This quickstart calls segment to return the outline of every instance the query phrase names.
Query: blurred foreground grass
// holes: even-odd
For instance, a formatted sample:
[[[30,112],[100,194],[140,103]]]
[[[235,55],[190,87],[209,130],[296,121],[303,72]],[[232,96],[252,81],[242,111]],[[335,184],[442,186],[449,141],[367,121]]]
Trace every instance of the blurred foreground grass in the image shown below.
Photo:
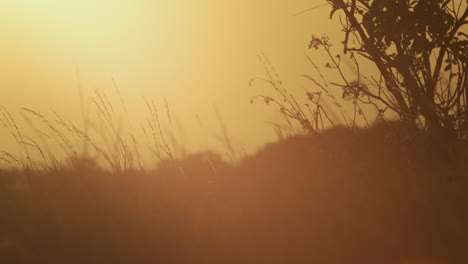
[[[234,165],[209,152],[187,155],[183,158],[165,157],[153,171],[129,167],[124,173],[101,168],[93,159],[76,158],[52,169],[26,166],[20,169],[5,169],[0,171],[0,259],[2,263],[328,263],[417,263],[404,260],[425,259],[433,261],[424,263],[468,263],[468,149],[465,142],[447,143],[429,137],[418,131],[407,131],[395,121],[376,125],[368,129],[354,130],[335,128],[313,136],[297,136],[268,146]]]

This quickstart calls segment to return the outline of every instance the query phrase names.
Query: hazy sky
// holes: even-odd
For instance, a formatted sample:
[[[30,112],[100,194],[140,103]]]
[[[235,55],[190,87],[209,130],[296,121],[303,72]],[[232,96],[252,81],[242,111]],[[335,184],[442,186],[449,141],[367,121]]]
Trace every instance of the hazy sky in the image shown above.
[[[45,112],[53,109],[71,119],[79,119],[81,111],[78,98],[77,71],[80,75],[86,98],[90,98],[97,87],[113,97],[115,93],[112,84],[112,77],[116,80],[133,119],[143,118],[146,114],[142,97],[160,99],[165,96],[174,115],[185,129],[188,143],[201,147],[212,144],[209,138],[214,131],[220,131],[212,105],[217,105],[233,140],[251,148],[275,137],[272,128],[263,122],[278,120],[277,111],[262,104],[251,105],[249,101],[253,95],[270,93],[265,87],[252,88],[248,86],[249,79],[265,74],[256,55],[263,51],[271,59],[278,71],[291,86],[301,90],[306,83],[301,76],[313,72],[303,53],[315,54],[306,48],[312,33],[320,34],[326,32],[333,37],[339,36],[335,22],[328,20],[329,6],[320,8],[299,16],[292,15],[308,8],[323,4],[324,0],[299,0],[295,1],[277,0],[240,0],[234,1],[210,0],[0,0],[0,104],[15,112],[22,106]],[[1,129],[0,145],[7,146],[10,140]],[[200,129],[197,115],[205,127]],[[342,39],[335,38],[336,44]]]

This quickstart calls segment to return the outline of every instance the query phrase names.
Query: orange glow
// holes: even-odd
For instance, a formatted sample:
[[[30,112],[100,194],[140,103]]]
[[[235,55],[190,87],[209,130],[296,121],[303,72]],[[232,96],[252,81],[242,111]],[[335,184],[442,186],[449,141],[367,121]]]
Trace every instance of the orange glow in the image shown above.
[[[260,105],[249,105],[251,96],[271,91],[256,87],[250,88],[247,83],[251,77],[263,76],[264,72],[256,57],[260,52],[266,52],[277,67],[280,74],[300,91],[308,82],[301,77],[302,73],[311,71],[310,66],[304,57],[311,34],[328,32],[333,35],[332,22],[328,20],[327,8],[297,16],[292,15],[310,7],[310,1],[297,1],[293,3],[278,1],[237,1],[233,2],[180,0],[176,1],[124,0],[9,0],[0,2],[0,32],[2,39],[0,46],[0,86],[0,104],[12,109],[27,107],[46,112],[52,108],[74,120],[79,119],[79,109],[76,71],[79,70],[86,98],[92,97],[95,87],[113,93],[112,77],[119,85],[122,93],[134,117],[145,116],[142,97],[153,98],[166,97],[180,123],[187,127],[199,127],[196,115],[204,122],[205,127],[199,133],[194,131],[188,140],[196,148],[217,148],[217,141],[205,138],[220,126],[212,107],[216,104],[236,141],[251,149],[273,139],[275,135],[271,126],[264,123],[281,119],[276,110]]]
[[[465,8],[461,1],[399,0],[57,0],[0,0],[0,263],[206,263],[210,263],[425,264],[467,263],[468,219],[468,81],[451,82],[452,77],[467,80],[468,54],[463,53],[467,35],[458,34],[463,41],[455,39],[455,29],[468,18],[468,10],[458,22],[442,10],[449,3]],[[432,60],[445,69],[445,74],[431,73]],[[438,94],[437,82],[445,92]],[[332,22],[329,13],[337,10]]]

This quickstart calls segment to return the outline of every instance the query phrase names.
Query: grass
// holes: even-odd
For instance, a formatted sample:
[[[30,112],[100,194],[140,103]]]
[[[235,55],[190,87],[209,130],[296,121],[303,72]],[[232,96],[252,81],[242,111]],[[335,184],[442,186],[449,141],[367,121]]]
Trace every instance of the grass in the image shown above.
[[[125,174],[127,170],[143,169],[144,165],[143,155],[150,151],[158,160],[175,158],[176,142],[169,139],[174,137],[171,126],[163,127],[163,123],[171,122],[171,115],[166,98],[164,101],[164,107],[158,108],[154,101],[145,100],[148,113],[145,123],[138,124],[142,131],[134,130],[136,125],[131,122],[124,102],[116,87],[120,102],[117,106],[111,102],[108,96],[102,90],[95,90],[95,94],[90,100],[92,107],[82,112],[90,113],[94,110],[94,116],[88,115],[84,116],[81,126],[70,120],[66,120],[54,111],[47,115],[29,108],[22,108],[20,112],[25,122],[18,122],[6,108],[0,108],[0,122],[19,146],[19,154],[15,156],[11,153],[3,151],[0,157],[1,165],[5,167],[19,167],[26,170],[28,169],[48,171],[56,170],[66,165],[66,160],[73,159],[95,160],[101,165],[109,169],[115,174]],[[19,126],[20,123],[25,124],[30,128],[31,134],[26,135]],[[161,120],[164,116],[168,120]],[[143,146],[148,147],[144,151]]]
[[[280,77],[272,63],[264,53],[257,57],[264,67],[265,72],[265,76],[251,79],[248,85],[253,86],[259,82],[266,84],[273,89],[273,96],[261,94],[253,97],[251,103],[260,100],[269,105],[274,105],[282,115],[288,126],[283,128],[277,124],[273,124],[280,138],[297,134],[296,125],[299,125],[303,133],[309,135],[318,134],[331,127],[335,128],[340,125],[346,126],[353,129],[359,126],[370,127],[369,116],[376,116],[378,120],[386,120],[381,111],[373,111],[362,106],[362,100],[358,100],[360,96],[353,98],[347,95],[345,90],[342,91],[342,96],[337,96],[335,90],[328,83],[334,84],[325,78],[321,70],[309,55],[305,56],[318,77],[306,74],[303,77],[311,83],[310,87],[304,90],[301,98],[305,98],[305,100],[297,98],[297,93],[292,92],[291,87],[287,87]],[[342,67],[339,62],[335,62],[336,68],[344,80],[348,82],[342,73]],[[349,114],[351,108],[352,115]],[[377,109],[377,105],[373,104]]]
[[[319,77],[305,76],[318,90],[305,90],[305,101],[296,99],[280,78],[267,58],[260,56],[268,77],[255,79],[250,82],[262,81],[274,89],[275,96],[258,96],[253,98],[278,106],[287,124],[287,128],[274,123],[280,140],[251,155],[239,155],[219,112],[215,110],[220,126],[219,140],[225,148],[229,162],[213,152],[186,153],[177,141],[173,127],[173,115],[165,98],[161,104],[145,99],[147,114],[144,122],[138,123],[130,118],[116,83],[117,104],[106,93],[97,89],[83,113],[81,126],[53,111],[47,114],[26,108],[19,110],[25,122],[19,122],[6,108],[0,108],[0,122],[18,145],[18,156],[4,151],[0,152],[0,203],[0,262],[7,263],[334,263],[421,263],[422,259],[436,263],[468,263],[465,248],[468,238],[468,147],[465,141],[449,142],[436,139],[417,129],[409,129],[398,121],[381,121],[371,125],[356,103],[354,114],[349,115],[342,104],[348,102],[334,95],[318,67],[310,60]],[[154,169],[144,165],[147,154],[159,163]],[[23,123],[29,127],[30,134],[22,127]],[[358,117],[363,125],[369,128],[360,128]],[[298,126],[302,133],[295,133]]]
[[[30,171],[13,169],[0,171],[2,216],[1,223],[0,259],[7,263],[289,263],[344,263],[398,263],[406,259],[422,257],[447,263],[463,263],[467,260],[464,247],[468,238],[467,192],[468,158],[466,143],[450,149],[435,145],[425,134],[414,134],[410,140],[403,126],[393,122],[355,131],[344,128],[331,129],[317,135],[296,137],[269,145],[235,165],[226,162],[219,156],[209,152],[189,155],[184,158],[166,159],[154,170],[128,169],[124,175],[102,168],[93,160],[75,158],[45,173],[39,168]]]

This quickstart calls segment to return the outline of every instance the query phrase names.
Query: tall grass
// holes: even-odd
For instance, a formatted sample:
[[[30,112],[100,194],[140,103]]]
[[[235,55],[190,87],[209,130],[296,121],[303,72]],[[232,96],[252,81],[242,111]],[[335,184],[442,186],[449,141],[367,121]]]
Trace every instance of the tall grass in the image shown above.
[[[154,170],[126,170],[126,177],[117,177],[117,172],[103,169],[91,160],[72,160],[44,173],[30,169],[29,178],[21,171],[0,171],[0,207],[3,213],[0,219],[0,260],[5,263],[245,263],[325,263],[334,264],[383,263],[400,264],[400,260],[423,257],[446,264],[466,263],[465,245],[468,240],[467,212],[468,163],[466,145],[460,144],[451,157],[431,143],[431,139],[421,134],[409,141],[404,139],[408,134],[396,123],[390,123],[398,133],[389,133],[384,123],[367,130],[336,128],[310,136],[294,137],[282,142],[271,144],[235,165],[224,162],[219,156],[211,153],[199,153],[182,158],[166,159]]]
[[[279,111],[288,125],[287,128],[274,124],[275,129],[280,136],[295,134],[294,129],[298,124],[303,133],[311,135],[323,132],[327,128],[343,126],[353,129],[359,127],[368,127],[376,121],[385,122],[391,119],[395,119],[395,115],[389,112],[396,110],[375,100],[366,92],[367,86],[382,90],[382,81],[362,74],[359,64],[353,56],[349,59],[339,54],[335,55],[332,50],[329,38],[325,36],[319,37],[313,35],[309,49],[324,49],[328,61],[323,70],[315,63],[311,55],[305,54],[305,58],[310,64],[313,74],[304,74],[303,78],[310,82],[307,89],[300,93],[295,92],[293,88],[284,83],[273,64],[264,53],[257,56],[264,68],[265,76],[251,79],[248,85],[253,86],[258,82],[266,83],[274,91],[269,95],[262,94],[253,97],[251,103],[259,99],[268,105],[274,105]],[[325,78],[324,70],[335,75],[331,80]],[[384,99],[389,97],[383,90],[380,94]]]
[[[20,109],[21,121],[5,108],[0,107],[0,122],[17,144],[19,154],[0,151],[0,165],[6,169],[0,169],[0,208],[5,212],[0,219],[0,262],[11,263],[307,263],[351,264],[358,263],[399,263],[408,258],[425,258],[451,264],[465,263],[468,238],[468,177],[468,160],[467,143],[461,141],[446,147],[420,131],[408,131],[400,122],[383,122],[371,125],[358,101],[337,97],[312,59],[307,57],[319,78],[305,75],[315,89],[304,91],[305,99],[298,99],[283,82],[267,57],[262,54],[259,58],[265,68],[266,78],[254,78],[250,84],[261,81],[273,88],[274,96],[260,95],[253,98],[277,106],[288,126],[273,124],[283,141],[268,145],[256,154],[241,158],[219,111],[215,109],[221,133],[218,137],[230,159],[239,162],[227,163],[220,156],[209,152],[181,155],[173,127],[173,114],[166,99],[160,104],[148,99],[144,100],[147,113],[144,122],[139,123],[129,117],[126,105],[115,82],[114,87],[119,100],[116,104],[104,91],[96,89],[89,103],[82,102],[82,124],[75,123],[52,111],[46,114],[27,108]],[[156,169],[146,169],[144,159],[148,152],[160,163]],[[306,136],[297,136],[295,131],[297,125]],[[349,112],[343,103],[350,103],[353,111]],[[370,129],[358,128],[359,120]]]
[[[84,116],[81,126],[72,120],[68,120],[53,110],[47,114],[28,108],[20,108],[21,121],[5,108],[0,107],[0,122],[18,146],[18,154],[2,151],[0,158],[0,165],[6,167],[19,167],[25,170],[31,169],[36,170],[53,171],[67,165],[67,160],[95,160],[118,175],[123,174],[130,170],[144,169],[144,156],[149,152],[153,154],[155,160],[174,159],[176,155],[174,146],[177,142],[168,138],[175,138],[171,126],[164,126],[163,122],[171,124],[171,114],[166,98],[162,107],[157,107],[154,101],[145,100],[148,114],[144,123],[134,123],[129,117],[126,106],[115,83],[114,83],[119,99],[119,104],[112,102],[107,94],[98,89],[94,90],[94,94],[90,100],[90,106],[83,112]]]

